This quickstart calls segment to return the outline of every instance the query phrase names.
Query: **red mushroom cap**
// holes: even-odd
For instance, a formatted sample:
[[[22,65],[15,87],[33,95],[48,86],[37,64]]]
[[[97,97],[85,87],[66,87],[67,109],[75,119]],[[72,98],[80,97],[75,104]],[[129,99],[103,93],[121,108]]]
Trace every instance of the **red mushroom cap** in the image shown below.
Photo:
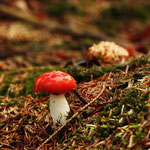
[[[70,75],[67,73],[60,71],[50,71],[52,72],[48,72],[41,75],[36,78],[34,85],[33,93],[47,92],[50,93],[62,94],[66,93],[71,92],[76,88],[76,82],[74,78]]]

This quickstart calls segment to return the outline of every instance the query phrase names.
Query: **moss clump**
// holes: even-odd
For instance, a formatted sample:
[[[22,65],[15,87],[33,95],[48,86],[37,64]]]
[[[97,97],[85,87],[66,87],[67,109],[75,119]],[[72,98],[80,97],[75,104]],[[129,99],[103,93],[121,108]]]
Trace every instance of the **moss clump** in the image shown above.
[[[103,76],[105,73],[112,72],[116,73],[119,70],[125,70],[128,64],[129,68],[129,70],[134,70],[136,68],[137,70],[137,68],[142,66],[148,63],[148,58],[146,57],[141,57],[140,59],[134,60],[130,62],[127,64],[112,66],[96,66],[96,65],[91,67],[91,68],[88,69],[83,67],[78,66],[74,66],[70,68],[65,68],[61,70],[64,71],[70,74],[78,81],[89,81],[91,78],[91,74],[93,78],[95,78]]]

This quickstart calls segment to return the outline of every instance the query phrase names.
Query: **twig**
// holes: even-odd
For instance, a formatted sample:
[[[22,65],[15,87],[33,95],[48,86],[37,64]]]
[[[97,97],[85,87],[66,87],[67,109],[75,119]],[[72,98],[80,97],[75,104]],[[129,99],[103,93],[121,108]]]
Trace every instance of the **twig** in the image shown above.
[[[76,89],[75,88],[74,92],[82,103],[85,104],[87,104],[86,100],[80,95]]]
[[[79,115],[80,111],[81,112],[90,105],[96,100],[97,100],[99,96],[101,96],[103,92],[105,89],[105,83],[104,81],[102,88],[102,89],[98,95],[91,101],[84,106],[77,112],[69,119],[68,119],[66,123],[61,126],[59,126],[61,127],[57,129],[59,130],[57,130],[44,141],[36,150],[40,150],[40,148],[50,140],[62,129],[72,120]]]

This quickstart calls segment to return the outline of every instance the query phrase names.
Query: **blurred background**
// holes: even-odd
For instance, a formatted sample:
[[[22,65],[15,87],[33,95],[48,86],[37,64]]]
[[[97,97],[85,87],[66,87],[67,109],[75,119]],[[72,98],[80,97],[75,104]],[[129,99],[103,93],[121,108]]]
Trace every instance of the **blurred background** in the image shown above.
[[[34,66],[57,65],[64,65],[70,61],[75,62],[79,61],[85,58],[87,49],[95,43],[97,43],[102,40],[113,41],[127,48],[131,56],[136,57],[139,55],[148,54],[150,49],[150,1],[146,0],[99,0],[41,0],[1,0],[0,5],[0,70],[6,70],[14,68]]]

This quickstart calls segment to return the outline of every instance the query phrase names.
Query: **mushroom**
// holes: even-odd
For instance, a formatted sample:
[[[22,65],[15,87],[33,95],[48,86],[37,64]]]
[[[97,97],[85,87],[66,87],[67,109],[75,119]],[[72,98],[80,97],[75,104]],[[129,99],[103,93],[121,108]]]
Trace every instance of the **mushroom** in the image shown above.
[[[76,82],[74,78],[70,75],[67,73],[60,71],[50,71],[52,72],[48,72],[41,75],[36,78],[34,85],[33,93],[47,92],[50,93],[49,101],[50,103],[49,107],[51,116],[55,125],[58,121],[60,124],[64,124],[66,122],[68,114],[70,111],[70,109],[67,101],[65,97],[65,93],[68,93],[74,91],[72,90],[76,88]]]
[[[93,46],[89,48],[87,53],[87,57],[90,62],[93,61],[101,62],[101,61],[105,63],[116,64],[117,64],[125,60],[129,57],[129,53],[127,49],[126,49],[121,46],[120,46],[113,42],[106,41],[102,41],[97,44],[94,44]]]

